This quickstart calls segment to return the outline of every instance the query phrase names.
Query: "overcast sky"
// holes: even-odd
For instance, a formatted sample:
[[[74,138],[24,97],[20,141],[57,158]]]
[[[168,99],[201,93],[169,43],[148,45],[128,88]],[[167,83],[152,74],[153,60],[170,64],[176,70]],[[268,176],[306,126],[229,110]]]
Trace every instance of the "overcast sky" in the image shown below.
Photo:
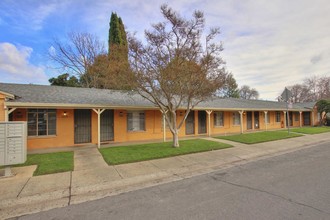
[[[202,10],[205,14],[207,29],[211,27],[220,27],[221,33],[219,40],[223,42],[224,48],[222,56],[226,62],[228,71],[232,72],[239,86],[246,84],[258,90],[262,99],[273,100],[282,92],[285,86],[303,82],[304,78],[314,75],[325,75],[330,76],[330,4],[328,0],[203,0],[150,1],[143,0],[39,0],[0,0],[0,82],[47,84],[50,77],[56,76],[61,73],[51,68],[52,65],[46,56],[48,50],[54,37],[61,38],[71,31],[89,32],[98,36],[107,45],[109,22],[111,12],[116,12],[122,19],[128,32],[137,32],[137,36],[142,40],[144,30],[149,29],[151,24],[162,20],[159,9],[161,4],[166,3],[189,19],[194,10]]]

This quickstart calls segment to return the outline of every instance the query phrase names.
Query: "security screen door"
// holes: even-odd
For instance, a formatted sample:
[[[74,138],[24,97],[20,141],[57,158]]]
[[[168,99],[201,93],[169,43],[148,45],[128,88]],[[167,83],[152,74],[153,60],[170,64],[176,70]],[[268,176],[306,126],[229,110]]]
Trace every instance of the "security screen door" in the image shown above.
[[[254,129],[259,129],[260,125],[259,124],[259,112],[255,111],[257,112],[254,112]]]
[[[206,123],[206,112],[204,111],[198,111],[198,133],[201,134],[205,134],[207,132]]]
[[[194,111],[190,111],[187,117],[185,122],[186,124],[186,133],[187,135],[192,134],[194,134]]]
[[[247,116],[247,128],[248,130],[252,129],[252,112],[250,111],[245,113],[248,115]]]
[[[101,115],[100,119],[100,123],[101,129],[100,128],[101,134],[101,141],[113,141],[114,137],[114,111],[109,109],[106,109]]]
[[[75,110],[74,111],[74,142],[75,144],[84,143],[90,143],[91,141],[91,110],[89,109],[77,109]]]

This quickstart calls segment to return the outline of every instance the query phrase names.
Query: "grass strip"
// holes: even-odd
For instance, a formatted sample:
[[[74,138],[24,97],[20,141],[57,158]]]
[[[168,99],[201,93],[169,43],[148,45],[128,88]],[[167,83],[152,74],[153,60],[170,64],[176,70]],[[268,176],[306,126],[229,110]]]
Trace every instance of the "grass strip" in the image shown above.
[[[99,149],[105,161],[110,165],[128,163],[148,160],[169,157],[193,153],[222,149],[232,147],[232,146],[228,144],[211,141],[200,139],[195,139],[193,140],[185,140],[179,142],[180,147],[176,148],[172,147],[172,142],[157,143],[147,144],[134,145],[130,146],[124,146],[105,148]]]
[[[322,127],[306,127],[298,128],[290,129],[294,132],[306,134],[318,134],[328,132],[330,132],[330,127],[326,127],[324,126]]]
[[[73,152],[58,152],[54,153],[36,154],[27,155],[27,161],[23,164],[15,165],[21,167],[22,166],[37,165],[37,169],[35,171],[33,175],[35,176],[49,174],[57,173],[61,172],[72,171],[74,167],[74,165]]]
[[[289,136],[287,131],[268,131],[264,132],[246,133],[242,134],[226,136],[220,136],[215,138],[222,139],[237,142],[247,144],[253,144],[278,140],[296,137],[302,136],[302,135],[294,133],[290,133],[290,135]]]

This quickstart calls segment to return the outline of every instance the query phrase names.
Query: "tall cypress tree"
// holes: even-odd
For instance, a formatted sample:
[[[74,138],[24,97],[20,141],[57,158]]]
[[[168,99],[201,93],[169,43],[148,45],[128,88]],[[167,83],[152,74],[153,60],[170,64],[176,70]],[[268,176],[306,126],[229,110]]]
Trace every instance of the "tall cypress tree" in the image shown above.
[[[111,14],[110,22],[108,46],[109,48],[108,54],[109,64],[109,71],[107,75],[109,84],[109,86],[105,86],[114,89],[132,89],[128,85],[123,83],[127,80],[127,78],[131,76],[131,72],[129,67],[128,56],[128,45],[126,33],[124,25],[122,19],[115,13]]]
[[[109,53],[110,55],[111,46],[115,44],[116,45],[121,45],[123,40],[122,41],[121,32],[121,28],[119,23],[119,19],[117,15],[117,14],[112,12],[110,20],[109,37],[108,41],[109,47]]]
[[[118,20],[120,32],[121,38],[122,41],[121,41],[120,45],[122,45],[123,52],[124,58],[128,60],[128,46],[127,37],[124,25],[121,18],[119,16]]]

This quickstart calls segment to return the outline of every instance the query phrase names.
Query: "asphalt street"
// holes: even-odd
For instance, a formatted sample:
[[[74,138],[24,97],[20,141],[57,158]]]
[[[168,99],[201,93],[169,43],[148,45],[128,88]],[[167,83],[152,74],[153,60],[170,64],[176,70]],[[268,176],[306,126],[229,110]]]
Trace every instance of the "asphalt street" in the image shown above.
[[[207,174],[157,186],[105,198],[98,200],[56,209],[16,218],[20,220],[37,219],[128,219],[242,219],[271,219],[330,219],[330,144],[326,143],[306,149],[286,154],[252,162]]]

